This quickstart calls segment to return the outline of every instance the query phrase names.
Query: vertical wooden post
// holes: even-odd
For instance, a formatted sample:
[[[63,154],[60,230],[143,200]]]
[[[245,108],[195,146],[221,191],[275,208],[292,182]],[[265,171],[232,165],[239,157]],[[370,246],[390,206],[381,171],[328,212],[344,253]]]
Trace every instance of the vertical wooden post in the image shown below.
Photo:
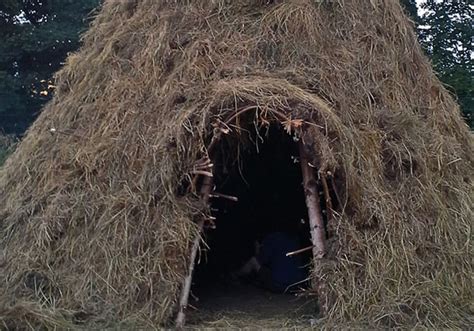
[[[197,235],[192,244],[190,260],[188,270],[188,274],[185,279],[181,293],[179,304],[179,309],[178,314],[176,320],[176,328],[181,329],[184,327],[186,314],[186,310],[187,306],[192,283],[192,279],[195,262],[201,239],[200,235]],[[214,183],[213,178],[209,176],[205,176],[203,179],[202,186],[200,190],[200,194],[203,202],[207,205],[209,201],[209,197],[212,191]],[[202,232],[204,225],[204,220],[199,220],[198,223],[199,233],[203,233]]]
[[[300,139],[299,145],[300,161],[302,172],[304,190],[306,203],[308,211],[311,239],[313,246],[313,261],[315,270],[319,270],[321,266],[321,262],[326,252],[324,223],[321,211],[316,178],[315,178],[313,169],[309,164],[309,160],[307,148]],[[321,280],[317,280],[316,288],[321,306],[320,308],[323,315],[327,310],[326,304],[321,304],[326,294],[325,288],[325,284],[321,283]]]
[[[325,236],[324,223],[321,211],[316,179],[314,175],[313,169],[309,164],[308,154],[302,141],[300,141],[299,146],[300,158],[305,196],[308,213],[310,228],[311,238],[313,246],[313,255],[315,259],[321,259],[325,253]]]

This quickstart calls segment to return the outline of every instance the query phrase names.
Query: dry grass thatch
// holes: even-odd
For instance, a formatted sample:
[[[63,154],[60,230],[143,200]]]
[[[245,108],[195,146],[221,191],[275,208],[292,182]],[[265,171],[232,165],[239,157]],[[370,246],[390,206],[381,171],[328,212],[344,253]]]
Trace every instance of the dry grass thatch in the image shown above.
[[[450,327],[468,325],[472,320],[473,276],[472,203],[474,164],[474,143],[460,116],[458,106],[436,78],[421,51],[411,27],[397,0],[274,1],[252,0],[108,0],[84,38],[84,48],[70,56],[65,67],[57,74],[57,93],[0,172],[0,319],[5,325],[61,327],[66,322],[156,324],[166,324],[175,309],[181,282],[186,271],[189,246],[198,231],[192,220],[207,211],[193,192],[179,197],[177,188],[188,176],[196,162],[204,156],[210,140],[218,134],[222,121],[244,107],[252,107],[257,123],[275,120],[291,125],[290,120],[301,119],[307,123],[291,127],[314,151],[315,164],[344,178],[346,204],[334,225],[336,235],[326,267],[313,274],[328,280],[330,308],[326,321],[330,325],[367,322],[376,326],[407,326]]]

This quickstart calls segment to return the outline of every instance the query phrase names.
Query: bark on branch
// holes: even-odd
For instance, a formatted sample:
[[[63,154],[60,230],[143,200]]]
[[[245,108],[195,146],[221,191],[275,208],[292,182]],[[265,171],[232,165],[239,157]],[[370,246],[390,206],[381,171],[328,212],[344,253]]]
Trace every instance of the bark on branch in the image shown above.
[[[303,183],[309,220],[311,237],[313,246],[313,253],[315,260],[315,262],[323,257],[325,253],[325,235],[324,222],[322,216],[316,180],[313,169],[309,164],[309,160],[306,148],[301,141],[299,145],[301,169],[302,169]]]
[[[307,148],[300,140],[299,147],[301,168],[302,170],[303,182],[310,227],[311,240],[313,245],[312,251],[313,253],[313,262],[316,275],[318,275],[322,268],[322,259],[324,258],[326,251],[326,244],[324,223],[321,211],[316,179],[314,173],[314,169],[310,166]],[[327,303],[327,288],[322,279],[316,277],[314,286],[317,292],[320,309],[322,315],[325,315],[328,310]]]
[[[178,314],[176,320],[176,328],[181,329],[184,327],[187,307],[191,288],[193,272],[196,258],[200,243],[201,237],[199,234],[194,240],[192,244],[190,260],[188,269],[188,273],[184,281],[180,299],[179,304],[179,309]],[[209,203],[209,196],[212,191],[214,183],[212,176],[204,176],[200,192],[201,198],[206,205]],[[205,221],[206,220],[202,219],[198,221],[199,233],[202,233]]]

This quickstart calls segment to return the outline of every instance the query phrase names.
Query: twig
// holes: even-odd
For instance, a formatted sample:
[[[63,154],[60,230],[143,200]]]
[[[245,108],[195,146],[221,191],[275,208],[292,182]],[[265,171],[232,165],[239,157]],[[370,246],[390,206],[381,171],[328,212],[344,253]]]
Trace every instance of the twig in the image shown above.
[[[190,295],[193,299],[194,300],[197,302],[200,300],[199,297],[198,297],[192,293],[192,292],[191,290]]]
[[[213,168],[214,164],[210,163],[206,164],[202,164],[196,165],[195,164],[194,169],[197,170],[209,169]]]
[[[193,190],[197,187],[197,183],[199,176],[199,174],[195,172],[204,169],[208,169],[212,171],[213,164],[209,158],[210,157],[204,157],[206,158],[202,158],[195,163],[194,170],[190,172],[195,175],[191,181],[191,184],[189,189],[193,192],[195,191]]]
[[[224,194],[216,192],[212,192],[209,196],[211,198],[221,198],[229,200],[236,202],[238,202],[239,199],[237,197]]]
[[[314,245],[313,245],[294,251],[286,253],[286,256],[289,257],[305,252],[314,248]]]
[[[328,172],[329,178],[330,176],[331,185],[337,201],[338,207],[338,208],[342,208],[343,207],[341,201],[340,196],[339,196],[337,188],[334,181],[334,178],[330,172]]]
[[[211,229],[213,230],[217,228],[217,227],[214,221],[212,220],[207,220],[205,225],[203,226],[206,228]]]
[[[208,177],[213,177],[213,176],[212,172],[201,170],[192,170],[191,172],[192,174],[201,175]]]
[[[190,304],[188,304],[188,307],[196,311],[198,311],[198,308]]]
[[[194,166],[194,169],[206,169],[211,168],[214,166],[210,159],[206,157],[207,158],[205,158],[198,160]]]
[[[327,217],[328,225],[333,218],[333,208],[327,181],[326,176],[327,175],[323,174],[321,176],[321,181],[323,186],[323,190],[325,198],[326,208],[327,213]]]
[[[85,137],[81,135],[79,135],[75,133],[68,132],[63,130],[59,130],[55,128],[50,128],[49,131],[52,135],[57,134],[57,133],[63,135],[76,137],[81,139],[85,139]]]
[[[254,106],[249,106],[238,110],[234,113],[232,114],[223,121],[223,124],[228,127],[233,120],[238,118],[239,116],[248,111],[257,109],[260,107]],[[220,130],[219,134],[213,138],[207,149],[209,153],[213,153],[212,152],[218,141],[219,141],[222,134],[228,134],[230,130],[226,129],[219,128]],[[288,121],[289,119],[282,113],[276,110],[272,110],[271,113],[275,115],[277,116],[275,117],[280,117],[280,120],[284,121],[284,120]]]

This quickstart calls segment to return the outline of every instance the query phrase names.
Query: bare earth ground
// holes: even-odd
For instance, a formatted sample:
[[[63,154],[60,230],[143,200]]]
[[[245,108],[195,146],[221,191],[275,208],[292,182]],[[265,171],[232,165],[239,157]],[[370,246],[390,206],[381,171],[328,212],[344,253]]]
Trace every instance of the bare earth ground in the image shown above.
[[[208,288],[200,293],[195,293],[200,296],[198,301],[194,300],[190,302],[196,309],[189,308],[187,319],[187,328],[192,329],[220,329],[224,328],[267,329],[294,329],[311,328],[318,324],[315,300],[306,296],[286,294],[276,294],[248,285],[241,284],[232,286],[217,284],[211,288]]]

